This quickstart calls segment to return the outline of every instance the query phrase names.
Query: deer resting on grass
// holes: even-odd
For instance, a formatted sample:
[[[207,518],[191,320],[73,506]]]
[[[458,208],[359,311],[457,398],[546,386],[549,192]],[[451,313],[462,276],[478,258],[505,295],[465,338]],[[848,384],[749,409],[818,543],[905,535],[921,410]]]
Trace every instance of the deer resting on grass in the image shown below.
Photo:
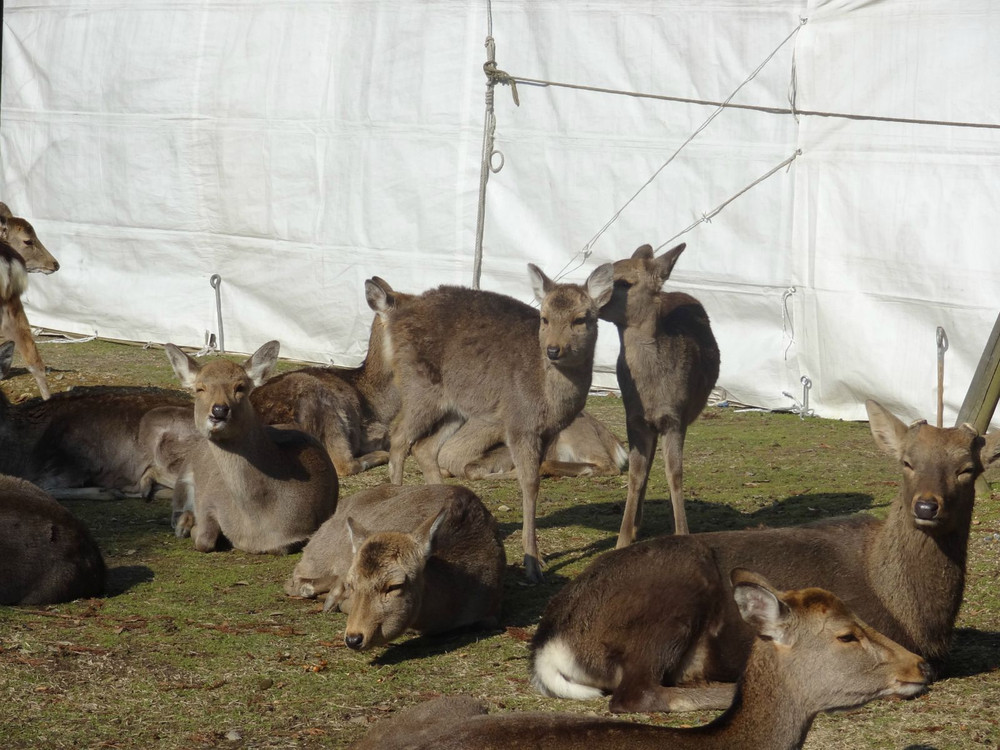
[[[35,605],[56,603],[98,596],[103,593],[106,569],[101,553],[85,525],[48,494],[29,482],[13,477],[0,475],[0,605]]]
[[[555,283],[531,263],[529,273],[540,311],[505,295],[447,285],[390,304],[376,283],[366,281],[366,298],[373,309],[386,315],[392,364],[402,404],[391,430],[389,467],[392,484],[402,484],[404,459],[412,447],[427,484],[441,483],[438,455],[441,443],[465,422],[477,418],[493,427],[483,433],[484,449],[503,441],[510,450],[522,493],[524,566],[529,581],[541,581],[541,567],[536,538],[535,515],[541,459],[548,444],[584,407],[592,375],[598,309],[610,298],[612,284],[610,263],[595,270],[583,285]]]
[[[325,612],[337,607],[348,614],[344,643],[354,650],[364,650],[388,643],[410,628],[429,635],[468,626],[496,627],[499,618],[506,561],[496,520],[472,491],[457,485],[427,485],[404,487],[383,484],[341,499],[336,512],[313,536],[285,586],[286,593],[310,598],[326,594]]]
[[[683,501],[683,450],[687,428],[703,410],[719,375],[720,355],[707,314],[697,299],[683,293],[661,291],[685,245],[681,244],[656,259],[650,245],[641,246],[630,258],[614,262],[614,291],[609,302],[601,309],[600,317],[616,325],[620,341],[620,352],[617,362],[617,377],[625,408],[629,451],[629,475],[626,505],[617,543],[618,549],[634,542],[642,517],[642,506],[658,438],[662,436],[662,450],[673,510],[675,533],[682,534],[689,532]]]
[[[250,391],[265,380],[276,364],[279,342],[271,340],[240,365],[220,357],[202,365],[171,343],[165,346],[169,361],[182,384],[194,392],[194,424],[198,437],[188,449],[187,458],[174,490],[175,528],[178,536],[193,535],[195,548],[203,553],[215,550],[224,537],[234,548],[251,553],[285,554],[299,549],[336,508],[338,489],[337,474],[324,448],[312,437],[296,429],[266,426],[253,409],[250,399]]]
[[[927,659],[936,674],[947,660],[954,623],[962,600],[976,477],[1000,457],[1000,432],[981,437],[970,425],[942,430],[920,421],[908,427],[875,401],[866,402],[875,443],[899,460],[903,469],[901,489],[884,521],[865,514],[785,528],[717,532],[657,538],[603,555],[551,599],[532,641],[532,681],[541,692],[554,696],[586,699],[611,693],[611,711],[669,711],[727,707],[733,686],[704,683],[733,683],[743,667],[754,636],[732,604],[726,571],[736,567],[752,568],[783,589],[813,585],[828,589],[874,628]]]
[[[600,750],[711,749],[782,750],[802,747],[815,716],[824,711],[857,707],[876,698],[890,696],[911,697],[926,689],[928,669],[926,662],[858,619],[835,594],[816,588],[780,592],[755,573],[738,568],[731,573],[732,605],[754,636],[745,667],[728,710],[707,725],[687,729],[669,728],[561,713],[517,713],[485,715],[482,705],[465,697],[441,698],[415,707],[377,725],[353,748],[360,750],[496,750],[511,748],[534,748],[538,750]]]

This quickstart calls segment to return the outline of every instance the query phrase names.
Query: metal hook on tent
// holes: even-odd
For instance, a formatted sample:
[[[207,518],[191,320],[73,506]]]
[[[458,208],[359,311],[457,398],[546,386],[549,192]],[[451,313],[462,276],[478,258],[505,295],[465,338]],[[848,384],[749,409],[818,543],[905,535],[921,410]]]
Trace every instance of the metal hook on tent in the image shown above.
[[[222,278],[217,272],[210,277],[210,283],[215,291],[217,312],[218,336],[219,353],[225,353],[224,338],[224,333],[221,300],[221,292],[220,290]]]

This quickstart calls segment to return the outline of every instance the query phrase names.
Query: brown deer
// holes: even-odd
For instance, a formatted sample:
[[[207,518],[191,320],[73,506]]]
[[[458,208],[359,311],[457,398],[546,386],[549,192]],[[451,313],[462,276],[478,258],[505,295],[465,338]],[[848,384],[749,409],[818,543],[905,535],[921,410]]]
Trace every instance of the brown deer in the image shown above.
[[[523,505],[523,540],[525,573],[529,581],[541,581],[541,567],[536,538],[535,513],[541,459],[548,444],[583,408],[591,381],[597,330],[597,311],[611,297],[611,264],[597,268],[583,285],[554,283],[533,264],[529,264],[530,278],[541,312],[513,298],[491,292],[444,286],[389,304],[378,285],[366,281],[366,296],[373,309],[386,315],[392,364],[402,403],[391,430],[389,467],[392,484],[402,484],[404,458],[417,442],[414,452],[427,483],[438,484],[442,478],[437,458],[441,443],[466,420],[480,418],[497,426],[490,445],[503,440],[510,450],[519,481]]]
[[[25,361],[42,397],[48,399],[50,392],[45,376],[45,369],[31,333],[30,327],[20,298],[27,290],[26,272],[36,271],[47,274],[58,270],[59,264],[38,239],[34,229],[27,220],[13,216],[6,204],[0,202],[0,341],[13,341],[15,347]],[[7,376],[10,366],[10,353],[8,348],[0,359],[0,378]]]
[[[539,476],[617,476],[628,465],[628,452],[608,428],[586,411],[582,411],[568,426],[557,434],[546,450],[539,468]],[[483,448],[483,433],[493,435],[496,431],[479,419],[474,419],[466,422],[442,444],[438,458],[443,475],[475,480],[491,476],[513,474],[514,465],[509,449],[502,442]]]
[[[365,490],[340,500],[336,513],[312,537],[285,588],[287,594],[311,597],[327,594],[324,611],[336,608],[348,613],[344,643],[354,650],[365,650],[390,642],[409,629],[430,635],[472,625],[495,627],[499,618],[506,561],[496,520],[472,491],[457,485],[426,485],[405,487],[384,485]]]
[[[56,500],[33,484],[18,478],[0,475],[0,605],[35,605],[56,603],[98,596],[103,593],[106,569],[100,550],[85,526]]]
[[[631,257],[614,262],[614,290],[610,302],[601,309],[600,317],[617,326],[620,342],[617,377],[626,413],[626,426],[630,452],[627,499],[617,544],[620,549],[634,541],[642,518],[642,507],[658,437],[662,436],[662,449],[673,511],[675,533],[682,534],[689,532],[683,501],[683,451],[687,428],[702,411],[718,377],[720,354],[705,310],[695,298],[683,293],[665,293],[660,290],[685,246],[681,244],[656,259],[649,245],[641,246]]]
[[[172,488],[174,480],[164,456],[176,442],[189,442],[194,433],[190,400],[184,393],[144,387],[79,387],[52,396],[50,400],[34,399],[14,405],[0,392],[0,472],[24,478],[58,497],[93,495],[92,490],[85,493],[73,491],[77,488],[100,488],[115,494],[136,494],[150,498],[158,484]]]
[[[788,528],[728,531],[656,538],[602,555],[549,602],[532,642],[532,681],[543,694],[590,699],[611,692],[611,711],[662,711],[725,707],[731,701],[732,685],[700,686],[735,681],[746,659],[753,636],[731,604],[725,572],[735,567],[751,567],[782,588],[814,585],[831,590],[873,627],[927,659],[936,671],[944,665],[963,593],[967,550],[977,477],[1000,457],[1000,432],[982,437],[969,425],[941,430],[920,421],[908,427],[873,400],[867,402],[871,431],[878,445],[902,462],[901,489],[884,521],[864,514]]]
[[[251,406],[250,391],[265,380],[276,364],[280,344],[271,340],[240,365],[221,357],[201,365],[173,344],[165,345],[169,361],[182,384],[194,392],[194,426],[199,436],[189,448],[186,461],[175,487],[175,524],[178,535],[192,534],[197,551],[215,551],[223,537],[235,548],[250,553],[286,554],[300,548],[336,508],[338,489],[337,474],[324,448],[312,437],[298,430],[265,425]]]
[[[392,378],[392,371],[384,356],[384,323],[381,315],[376,315],[371,327],[368,352],[363,363],[356,368],[309,367],[275,376],[251,392],[251,403],[267,424],[292,424],[317,438],[326,448],[339,476],[352,475],[376,466],[384,465],[388,460],[388,427],[399,408],[399,396]],[[394,294],[386,284],[387,294]]]
[[[514,713],[503,715],[483,715],[483,708],[467,698],[446,698],[423,704],[374,728],[370,735],[352,747],[356,750],[477,750],[530,747],[542,750],[574,750],[585,747],[597,750],[653,750],[657,748],[682,748],[702,750],[740,748],[778,750],[801,748],[815,717],[821,712],[856,707],[877,698],[890,696],[911,697],[925,690],[929,674],[926,662],[860,620],[831,592],[816,588],[778,592],[760,575],[736,568],[731,575],[733,606],[754,636],[746,664],[728,710],[707,725],[691,728],[669,728],[561,713]]]

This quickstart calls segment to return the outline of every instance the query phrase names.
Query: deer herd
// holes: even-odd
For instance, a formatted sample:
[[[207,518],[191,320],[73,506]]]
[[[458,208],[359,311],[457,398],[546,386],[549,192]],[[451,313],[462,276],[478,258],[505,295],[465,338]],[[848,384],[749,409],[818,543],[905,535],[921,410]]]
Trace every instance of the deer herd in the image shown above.
[[[90,489],[152,498],[160,487],[172,491],[172,526],[201,553],[232,548],[248,553],[300,554],[283,591],[347,613],[344,644],[355,651],[380,647],[410,630],[426,633],[499,625],[506,559],[497,521],[475,493],[455,481],[501,474],[517,476],[522,502],[523,574],[529,584],[543,580],[535,526],[540,477],[616,474],[628,467],[627,495],[616,549],[599,556],[549,601],[530,643],[530,681],[543,695],[591,701],[609,695],[611,712],[725,710],[708,725],[680,730],[561,713],[491,714],[471,696],[448,696],[411,707],[374,726],[357,748],[800,748],[817,713],[922,692],[945,665],[964,588],[976,477],[1000,458],[1000,434],[981,435],[968,425],[945,429],[918,422],[908,426],[873,400],[866,403],[873,437],[901,466],[900,490],[884,521],[864,514],[792,527],[690,534],[684,510],[682,462],[686,430],[703,409],[719,374],[720,355],[705,309],[690,295],[661,291],[685,245],[658,256],[645,244],[627,258],[595,268],[583,284],[559,283],[528,264],[537,308],[497,293],[444,285],[421,293],[399,292],[376,275],[365,282],[365,297],[374,314],[367,356],[358,368],[310,367],[273,376],[280,344],[268,341],[242,364],[216,357],[203,364],[171,343],[165,351],[184,393],[152,388],[80,388],[51,395],[21,302],[30,270],[51,273],[60,267],[27,223],[0,203],[0,319],[2,375],[16,348],[36,382],[42,398],[14,404],[0,390],[0,605],[36,605],[102,595],[104,559],[86,527],[55,499]],[[628,449],[584,409],[591,382],[599,318],[615,324],[620,344],[617,372],[625,413]],[[636,541],[656,443],[661,442],[676,534]],[[340,498],[338,478],[386,464],[390,483]],[[412,452],[426,484],[404,487],[404,461]]]

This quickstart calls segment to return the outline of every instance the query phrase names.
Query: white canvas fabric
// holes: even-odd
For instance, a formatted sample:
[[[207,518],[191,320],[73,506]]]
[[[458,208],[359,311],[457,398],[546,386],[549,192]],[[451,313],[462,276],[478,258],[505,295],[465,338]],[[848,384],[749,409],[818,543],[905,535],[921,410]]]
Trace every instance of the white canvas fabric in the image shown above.
[[[349,0],[35,1],[5,0],[0,105],[0,198],[31,221],[63,267],[51,277],[33,276],[25,304],[33,324],[80,334],[201,347],[219,328],[211,276],[219,274],[226,350],[249,352],[271,337],[281,340],[283,357],[351,365],[363,358],[372,314],[364,302],[363,280],[377,273],[403,292],[472,281],[485,96],[485,39],[491,18],[498,67],[514,76],[711,101],[724,101],[774,52],[733,103],[794,109],[934,121],[1000,124],[1000,7],[990,0],[677,1],[427,0],[420,2]],[[947,330],[945,422],[953,423],[1000,308],[1000,179],[1000,130],[726,109],[662,167],[715,110],[712,106],[520,84],[515,107],[509,86],[495,87],[496,143],[505,163],[487,185],[482,287],[530,301],[526,262],[573,281],[648,242],[660,246],[798,151],[794,161],[676,240],[689,243],[666,287],[697,295],[711,316],[723,355],[719,384],[733,400],[773,408],[791,407],[808,377],[810,408],[826,417],[864,418],[863,399],[873,396],[905,418],[933,417],[936,405],[936,327]],[[617,336],[602,325],[594,385],[613,388]]]

